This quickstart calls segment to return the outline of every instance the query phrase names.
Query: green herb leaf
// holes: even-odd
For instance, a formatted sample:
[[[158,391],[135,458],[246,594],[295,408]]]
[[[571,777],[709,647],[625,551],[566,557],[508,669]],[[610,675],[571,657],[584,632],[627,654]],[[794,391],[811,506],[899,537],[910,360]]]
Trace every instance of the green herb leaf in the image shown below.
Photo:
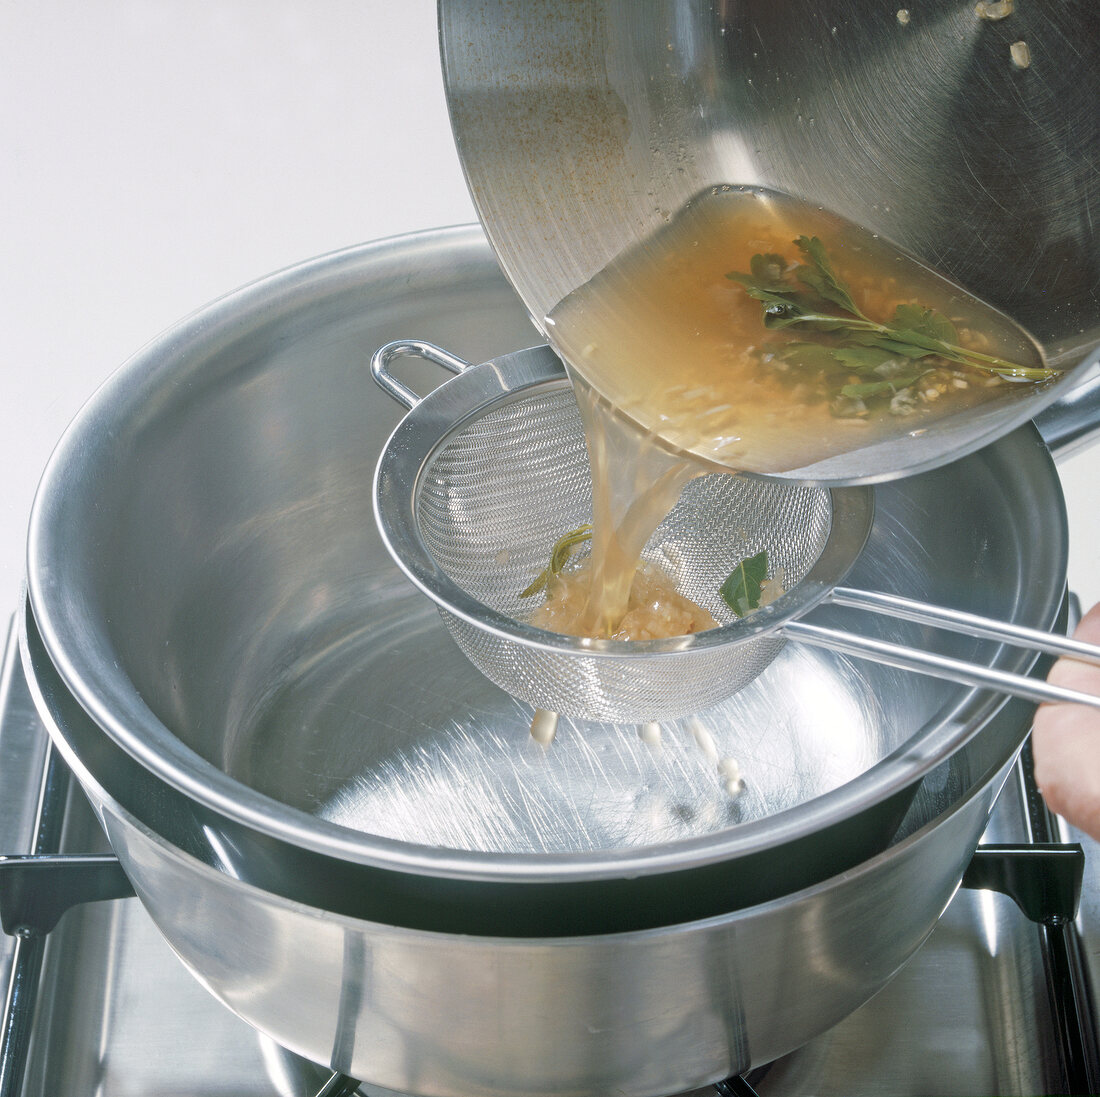
[[[896,360],[896,356],[890,349],[879,346],[843,345],[833,349],[834,357],[849,371],[860,374],[872,373],[881,369],[888,363]]]
[[[769,348],[782,360],[797,366],[810,369],[836,369],[840,364],[837,347],[821,342],[800,342],[782,344],[770,344]]]
[[[750,262],[750,273],[732,272],[726,276],[742,285],[749,295],[763,304],[763,325],[772,331],[798,328],[822,339],[818,343],[796,342],[776,351],[781,360],[806,369],[826,371],[826,381],[843,382],[845,373],[866,376],[881,372],[891,360],[919,361],[932,356],[1006,378],[1044,382],[1058,373],[1050,368],[1026,366],[959,346],[955,324],[936,310],[915,304],[898,304],[891,322],[883,325],[867,318],[858,308],[848,287],[834,270],[822,240],[802,235],[793,241],[806,261],[790,270],[785,257],[772,253],[754,255]],[[843,383],[838,390],[841,395],[881,396],[905,387],[900,375],[867,381],[866,387]],[[899,361],[895,374],[906,374]]]
[[[872,382],[848,384],[841,387],[840,392],[844,396],[860,399],[885,395],[893,395],[912,384],[922,376],[924,372],[920,372]]]
[[[546,589],[552,577],[560,573],[577,547],[591,539],[591,524],[585,524],[564,534],[555,542],[551,551],[549,564],[536,578],[531,584],[520,593],[519,598],[528,598]]]
[[[757,279],[755,275],[736,272],[729,272],[726,277],[741,284],[751,297],[762,302],[766,308],[788,307],[790,303],[788,295],[797,292],[793,286],[787,288],[777,287]],[[757,260],[764,258],[758,255],[753,257],[752,264],[755,267]]]
[[[806,308],[795,300],[782,300],[775,304],[764,308],[764,326],[771,330],[779,330],[796,324],[808,326],[818,331],[828,333],[845,331],[849,325],[844,318]]]
[[[847,287],[833,270],[823,243],[816,236],[811,238],[801,235],[793,242],[808,260],[808,264],[800,266],[795,271],[796,276],[807,285],[811,287],[824,299],[838,305],[844,310],[861,319],[866,319],[856,305]]]
[[[887,334],[872,332],[856,332],[848,336],[848,341],[854,345],[875,348],[885,353],[888,357],[914,359],[919,359],[938,352],[929,347],[904,339],[905,332],[891,332]],[[914,335],[915,338],[925,338]]]
[[[741,561],[724,581],[719,590],[720,595],[733,612],[740,618],[759,608],[762,589],[762,584],[767,577],[767,554],[765,550]]]
[[[873,374],[882,370],[889,363],[898,361],[899,356],[886,347],[875,345],[849,345],[845,343],[834,344],[805,342],[795,342],[781,345],[771,345],[772,352],[785,361],[804,368],[834,370],[863,375]],[[898,372],[912,372],[902,369]]]
[[[958,334],[954,324],[946,317],[932,309],[910,304],[898,304],[891,326],[898,330],[908,330],[947,344],[958,344]]]

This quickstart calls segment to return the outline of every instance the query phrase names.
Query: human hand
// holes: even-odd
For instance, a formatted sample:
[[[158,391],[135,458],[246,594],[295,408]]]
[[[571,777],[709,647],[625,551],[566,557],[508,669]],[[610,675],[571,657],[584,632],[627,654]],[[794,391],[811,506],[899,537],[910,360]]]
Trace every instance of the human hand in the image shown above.
[[[1048,806],[1072,824],[1100,841],[1100,711],[1083,705],[1068,703],[1047,703],[1039,707],[1033,725],[1032,742],[1035,778]],[[1100,667],[1068,659],[1059,659],[1047,678],[1052,683],[1100,696]],[[1077,639],[1100,645],[1100,607],[1099,603],[1084,616],[1074,634]]]

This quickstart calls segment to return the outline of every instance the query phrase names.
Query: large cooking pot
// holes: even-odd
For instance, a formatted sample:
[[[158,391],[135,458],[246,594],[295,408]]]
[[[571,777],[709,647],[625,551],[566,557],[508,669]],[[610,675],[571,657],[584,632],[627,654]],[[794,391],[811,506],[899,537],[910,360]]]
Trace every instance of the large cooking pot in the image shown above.
[[[30,527],[24,662],[44,718],[92,801],[136,890],[170,943],[207,986],[240,1015],[296,1052],[388,1088],[443,1097],[536,1093],[662,1094],[782,1055],[870,998],[918,947],[951,897],[1029,722],[1027,706],[982,692],[791,645],[751,687],[703,718],[720,751],[740,760],[746,788],[732,799],[682,724],[668,724],[658,751],[629,728],[564,723],[550,751],[529,740],[530,712],[473,672],[426,601],[404,581],[379,543],[371,514],[371,469],[400,412],[368,379],[369,354],[384,342],[415,333],[476,361],[532,343],[530,324],[478,228],[432,232],[347,250],[277,274],[201,310],[144,349],[101,388],[64,436],[42,479]],[[1043,628],[1054,625],[1064,593],[1067,530],[1057,475],[1038,433],[1028,426],[948,468],[875,489],[875,524],[852,581]],[[991,642],[957,637],[941,641],[953,653],[1026,672],[1030,659]],[[929,640],[917,624],[861,624],[913,645]],[[422,392],[436,379],[422,372],[411,379]]]
[[[787,896],[723,916],[643,931],[595,936],[497,937],[426,931],[338,914],[247,884],[162,836],[121,804],[134,796],[108,763],[120,799],[106,790],[83,760],[103,761],[105,743],[57,678],[29,622],[24,638],[33,694],[53,737],[73,767],[144,906],[181,959],[225,1005],[292,1051],[349,1075],[407,1093],[467,1097],[514,1097],[529,1094],[657,1095],[693,1088],[777,1059],[840,1021],[885,985],[928,936],[956,888],[1012,763],[995,764],[1020,727],[1019,716],[993,725],[937,770],[912,818],[933,815],[916,833],[849,872]],[[207,839],[215,845],[225,833],[215,820]]]
[[[1030,332],[1053,367],[1072,371],[1100,341],[1100,224],[1092,213],[1100,204],[1100,27],[1090,0],[1006,6],[962,0],[928,0],[911,9],[863,0],[826,0],[794,9],[770,0],[440,0],[441,53],[452,126],[472,197],[503,267],[533,316],[540,321],[568,296],[625,256],[639,265],[683,209],[717,189],[779,191],[837,214],[889,241],[1010,317]],[[985,444],[1033,415],[1075,382],[1069,372],[1060,383],[986,408],[985,412],[940,420],[919,435],[887,440],[788,473],[801,479],[876,480],[933,466]],[[589,296],[585,309],[661,310],[661,303],[634,284],[607,302]],[[569,334],[547,324],[544,334],[560,352],[570,350]]]

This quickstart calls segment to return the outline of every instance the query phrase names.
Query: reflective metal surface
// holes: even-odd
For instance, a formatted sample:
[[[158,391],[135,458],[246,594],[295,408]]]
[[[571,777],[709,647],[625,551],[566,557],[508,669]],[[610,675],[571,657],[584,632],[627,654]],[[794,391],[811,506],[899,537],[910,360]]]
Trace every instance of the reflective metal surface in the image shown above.
[[[741,760],[747,788],[731,801],[705,755],[675,726],[655,753],[629,727],[566,725],[548,753],[527,740],[530,714],[470,669],[425,601],[405,584],[378,543],[370,513],[369,471],[398,413],[365,375],[369,350],[411,330],[477,358],[530,340],[526,318],[477,230],[454,230],[366,246],[285,272],[206,309],[139,355],[96,395],[59,449],[44,480],[29,548],[33,613],[25,614],[24,654],[40,709],[98,812],[138,894],[175,950],[225,1003],[291,1049],[382,1085],[443,1097],[522,1092],[667,1093],[781,1054],[838,1021],[884,984],[931,930],[960,877],[1028,718],[1015,703],[818,653],[793,652],[706,721],[721,751]],[[1037,623],[1053,623],[1065,579],[1064,521],[1050,459],[1034,431],[1023,430],[953,468],[877,489],[876,520],[852,581]],[[996,644],[955,638],[960,653],[1013,665]],[[890,623],[889,634],[919,642],[919,625]],[[849,837],[825,850],[817,840],[831,826]]]
[[[400,887],[416,916],[458,928],[464,908],[484,903],[484,883],[540,891],[526,906],[563,923],[585,904],[594,917],[609,908],[561,885],[615,885],[621,917],[652,916],[689,888],[657,885],[665,873],[724,871],[719,892],[741,893],[746,877],[732,862],[772,850],[889,803],[988,721],[1004,699],[827,653],[786,651],[750,687],[702,717],[720,755],[739,760],[747,788],[734,802],[680,725],[667,728],[665,754],[654,755],[630,728],[566,723],[548,754],[527,741],[531,713],[470,669],[425,599],[404,580],[379,543],[371,511],[370,471],[400,412],[366,375],[369,352],[400,333],[417,332],[474,359],[529,341],[527,320],[476,229],[382,242],[301,266],[220,301],[149,347],[102,388],[58,448],[41,486],[27,550],[30,598],[52,665],[129,764],[175,791],[184,805],[159,792],[134,806],[146,823],[221,867],[227,855],[209,844],[208,830],[233,824],[231,872],[290,897],[318,901],[310,888],[339,878],[336,869],[270,857],[270,842],[374,873],[340,889],[338,910],[384,920],[377,895]],[[1052,463],[1034,432],[1025,429],[952,468],[876,488],[876,519],[850,583],[1042,627],[1053,624],[1065,581],[1064,516]],[[851,620],[856,611],[826,606],[811,619],[920,647],[924,627],[910,622]],[[1031,661],[990,641],[951,637],[945,651],[1007,669],[1026,670]],[[850,830],[851,843],[889,840],[890,819]],[[834,861],[804,873],[786,892],[845,867]],[[664,921],[718,912],[695,906]],[[429,369],[414,385],[423,392],[436,381]],[[494,820],[470,838],[469,819]],[[187,804],[202,806],[189,831]],[[848,864],[875,852],[863,845]]]
[[[1058,1050],[1053,1041],[1038,932],[1003,895],[962,891],[955,895],[928,942],[875,1000],[753,1081],[761,1097],[897,1094],[952,1095],[1057,1093],[1063,1090]],[[240,1097],[312,1097],[327,1076],[325,1069],[284,1050],[225,1010],[186,972],[137,901],[92,904],[69,912],[50,938],[23,1097],[97,1092],[101,1097],[163,1097],[184,1092],[195,1097],[213,1097],[230,1091]],[[26,688],[17,666],[0,701],[0,743],[22,742],[29,751],[0,755],[0,772],[12,778],[15,795],[9,805],[24,810],[34,802],[46,737],[36,721],[25,721]],[[65,849],[80,854],[108,847],[82,795],[75,792],[68,811]],[[1016,780],[1011,780],[1000,800],[984,841],[1021,840],[1025,835]],[[1094,903],[1098,880],[1090,844],[1082,919],[1086,942],[1097,943]],[[0,849],[18,852],[20,829],[10,812],[0,818]],[[389,1097],[390,1091],[365,1084],[364,1097]]]
[[[972,0],[939,0],[908,10],[856,0],[831,0],[797,12],[775,3],[680,0],[639,4],[624,0],[442,0],[440,14],[444,71],[456,140],[473,198],[505,271],[534,317],[539,318],[617,258],[651,239],[689,201],[717,187],[770,187],[831,210],[888,239],[1011,317],[1037,338],[1052,366],[1074,367],[1100,342],[1100,230],[1092,213],[1100,203],[1100,29],[1088,0],[1041,6],[1019,3],[1005,19],[983,18]],[[1058,386],[1024,400],[1011,399],[991,415],[935,425],[920,437],[872,446],[786,474],[811,480],[873,480],[933,466],[977,447],[1031,417]],[[1026,42],[1031,63],[1021,68],[1011,53],[1014,42]]]
[[[14,622],[8,622],[0,671],[0,784],[0,831],[11,844],[0,853],[30,852],[37,805],[37,784],[30,790],[26,787],[28,780],[40,782],[47,743],[39,733],[40,722],[20,667]],[[14,938],[0,935],[0,986],[8,986],[15,945]]]
[[[174,848],[118,806],[86,769],[54,726],[53,732],[95,808],[138,896],[179,957],[217,997],[282,1046],[340,1071],[404,1092],[444,1097],[551,1092],[656,1095],[715,1080],[782,1056],[840,1021],[884,985],[925,940],[953,894],[1011,763],[1011,757],[933,820],[875,859],[807,890],[723,917],[643,933],[531,939],[507,939],[420,932],[319,911],[252,888]],[[972,741],[922,792],[933,802],[951,799],[952,771],[966,751],[978,769],[997,739],[986,734]]]

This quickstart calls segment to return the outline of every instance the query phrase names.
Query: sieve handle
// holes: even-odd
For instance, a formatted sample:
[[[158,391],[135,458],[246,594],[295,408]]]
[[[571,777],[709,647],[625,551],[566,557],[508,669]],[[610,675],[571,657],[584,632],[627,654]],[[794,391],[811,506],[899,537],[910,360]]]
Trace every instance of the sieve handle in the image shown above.
[[[418,357],[438,365],[455,374],[459,374],[469,367],[470,363],[433,344],[417,340],[397,340],[389,343],[378,349],[371,358],[370,367],[371,374],[376,383],[393,398],[411,411],[423,398],[408,386],[394,377],[389,371],[390,363],[400,358]]]
[[[978,687],[985,687],[1037,702],[1073,702],[1100,708],[1100,697],[934,652],[913,648],[795,620],[781,629],[788,638],[893,666]],[[1100,647],[1077,640],[888,594],[837,587],[828,600],[842,606],[879,613],[978,638],[992,639],[1053,655],[1067,657],[1100,666]]]

